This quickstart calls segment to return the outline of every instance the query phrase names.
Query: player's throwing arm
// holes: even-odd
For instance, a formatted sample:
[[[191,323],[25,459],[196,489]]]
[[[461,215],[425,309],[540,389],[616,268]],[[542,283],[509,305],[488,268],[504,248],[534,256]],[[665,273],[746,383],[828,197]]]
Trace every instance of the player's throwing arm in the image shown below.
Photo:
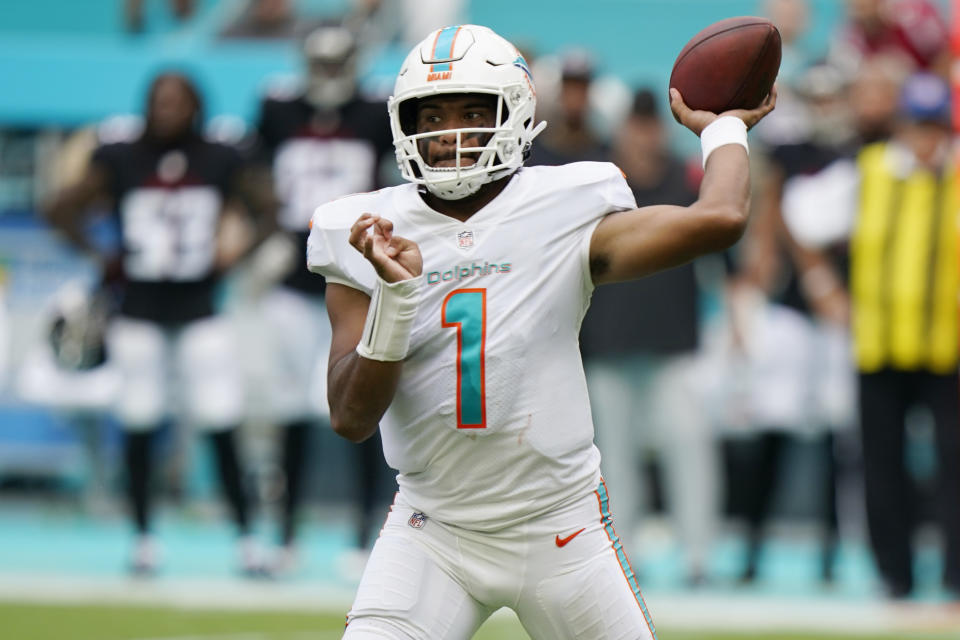
[[[670,89],[671,107],[678,122],[700,136],[706,170],[697,202],[688,207],[659,205],[608,215],[598,226],[591,241],[590,260],[594,284],[634,279],[687,262],[701,255],[727,248],[739,239],[746,227],[749,205],[749,179],[746,131],[774,108],[777,93],[774,89],[759,107],[749,110],[738,109],[719,115],[707,111],[690,109],[676,89]]]

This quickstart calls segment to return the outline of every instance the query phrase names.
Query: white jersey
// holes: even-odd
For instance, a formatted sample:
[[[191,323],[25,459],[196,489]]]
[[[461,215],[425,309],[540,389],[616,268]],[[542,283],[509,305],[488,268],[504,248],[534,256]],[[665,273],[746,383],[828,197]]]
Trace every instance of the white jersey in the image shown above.
[[[333,282],[371,293],[377,277],[373,268],[348,242],[349,228],[362,213],[371,211],[393,222],[395,234],[417,242],[423,257],[424,285],[399,388],[380,426],[386,460],[397,471],[401,494],[409,505],[441,521],[476,530],[496,530],[550,510],[565,501],[594,491],[599,483],[599,461],[578,342],[579,329],[593,289],[589,263],[589,245],[594,229],[604,215],[637,206],[619,168],[608,163],[583,162],[556,167],[521,168],[496,198],[464,223],[428,208],[412,183],[344,198],[322,206],[314,213],[308,247],[308,267]]]

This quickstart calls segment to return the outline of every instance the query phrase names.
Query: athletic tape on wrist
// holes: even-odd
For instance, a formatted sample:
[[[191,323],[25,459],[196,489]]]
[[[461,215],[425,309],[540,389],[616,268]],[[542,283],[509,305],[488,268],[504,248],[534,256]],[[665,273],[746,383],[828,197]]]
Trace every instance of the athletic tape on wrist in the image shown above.
[[[723,116],[718,118],[705,127],[700,135],[703,161],[703,168],[705,168],[709,155],[719,147],[729,144],[740,144],[749,152],[747,140],[747,129],[745,124],[741,119],[734,116]]]
[[[399,361],[404,359],[408,352],[412,327],[419,303],[423,279],[423,275],[394,283],[388,283],[378,278],[371,299],[361,340],[356,349],[358,354],[366,358],[381,361]]]

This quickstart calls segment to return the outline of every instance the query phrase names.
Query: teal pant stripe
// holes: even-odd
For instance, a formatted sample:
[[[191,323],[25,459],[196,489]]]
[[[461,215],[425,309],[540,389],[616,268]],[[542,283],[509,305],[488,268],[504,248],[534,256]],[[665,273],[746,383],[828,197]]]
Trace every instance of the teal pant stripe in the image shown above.
[[[649,628],[655,640],[657,638],[653,622],[641,593],[639,584],[627,558],[621,542],[612,525],[612,517],[609,511],[607,494],[605,484],[601,482],[597,491],[600,498],[600,506],[603,525],[615,551],[622,570],[640,606]]]

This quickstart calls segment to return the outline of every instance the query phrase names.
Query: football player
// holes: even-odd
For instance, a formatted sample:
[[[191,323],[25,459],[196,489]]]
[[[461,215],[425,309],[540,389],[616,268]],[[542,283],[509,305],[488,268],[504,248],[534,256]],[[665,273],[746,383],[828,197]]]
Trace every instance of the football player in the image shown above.
[[[655,638],[654,626],[612,521],[609,494],[602,478],[578,344],[578,329],[595,285],[640,277],[732,245],[746,225],[749,185],[746,131],[774,107],[773,94],[759,108],[717,114],[689,109],[674,89],[670,101],[676,119],[702,138],[706,170],[698,200],[688,207],[660,205],[638,209],[621,172],[613,164],[588,162],[521,169],[527,150],[545,124],[534,124],[535,90],[526,63],[513,45],[485,27],[467,25],[435,31],[413,49],[403,64],[388,106],[398,161],[409,184],[341,199],[316,210],[308,246],[308,266],[327,277],[327,306],[333,330],[328,381],[332,428],[351,441],[363,441],[380,429],[387,462],[398,471],[399,492],[368,563],[348,618],[345,638],[469,638],[495,609],[513,608],[532,639]]]
[[[258,129],[261,159],[271,167],[276,197],[280,204],[278,221],[283,235],[270,240],[273,255],[281,257],[281,243],[287,245],[287,268],[279,274],[279,284],[268,291],[260,303],[272,355],[271,399],[273,418],[281,427],[281,449],[285,485],[280,548],[274,561],[274,570],[282,573],[296,567],[296,524],[302,493],[309,430],[318,420],[327,421],[325,403],[316,402],[319,395],[322,399],[331,334],[324,305],[325,281],[308,272],[304,257],[311,215],[318,206],[342,196],[379,187],[383,156],[392,151],[389,123],[383,104],[362,98],[356,83],[357,42],[352,32],[339,24],[325,24],[311,31],[302,43],[307,73],[304,87],[294,92],[273,91],[262,103]],[[378,442],[372,441],[358,448],[357,481],[361,502],[356,545],[362,555],[378,518],[373,515],[373,499],[379,469],[386,469]]]
[[[241,157],[234,148],[205,140],[200,133],[202,108],[200,93],[188,77],[174,72],[157,75],[149,89],[143,133],[131,141],[100,145],[79,181],[58,193],[45,212],[49,219],[72,243],[101,263],[105,279],[120,284],[119,316],[111,323],[107,338],[108,351],[122,377],[116,412],[126,432],[125,453],[129,494],[137,536],[130,567],[136,573],[153,573],[158,563],[157,545],[151,536],[151,505],[149,487],[151,471],[151,439],[168,416],[171,394],[181,399],[187,420],[209,434],[217,458],[220,477],[238,530],[241,568],[246,572],[259,572],[261,560],[249,532],[248,503],[234,436],[244,411],[243,389],[234,355],[236,348],[229,323],[215,312],[214,296],[219,276],[228,265],[218,262],[218,229],[225,210],[257,196],[245,193]],[[96,202],[112,202],[120,229],[121,247],[120,255],[102,255],[85,236],[82,222]]]

